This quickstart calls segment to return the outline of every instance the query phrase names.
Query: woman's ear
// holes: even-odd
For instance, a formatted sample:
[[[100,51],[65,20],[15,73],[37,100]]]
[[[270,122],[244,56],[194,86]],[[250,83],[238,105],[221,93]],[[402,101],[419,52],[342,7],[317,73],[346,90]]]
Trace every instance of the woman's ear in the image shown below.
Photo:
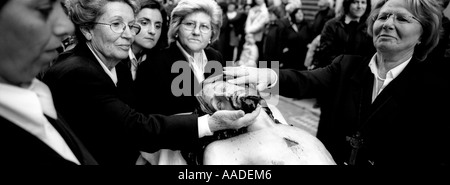
[[[80,29],[82,33],[88,42],[89,41],[92,39],[92,33],[89,31],[91,30],[86,27],[83,27],[81,28]]]

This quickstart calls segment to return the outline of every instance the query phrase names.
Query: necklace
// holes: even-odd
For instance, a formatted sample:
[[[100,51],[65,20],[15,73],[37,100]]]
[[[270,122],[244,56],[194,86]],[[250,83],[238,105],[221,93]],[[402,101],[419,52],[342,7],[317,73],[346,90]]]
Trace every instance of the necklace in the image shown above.
[[[385,81],[387,79],[383,78],[385,79],[382,78],[378,75],[376,75],[376,77],[378,80]]]
[[[377,69],[377,74],[375,75],[377,79],[382,80],[380,81],[384,81],[387,79],[385,78],[381,78],[380,73]]]

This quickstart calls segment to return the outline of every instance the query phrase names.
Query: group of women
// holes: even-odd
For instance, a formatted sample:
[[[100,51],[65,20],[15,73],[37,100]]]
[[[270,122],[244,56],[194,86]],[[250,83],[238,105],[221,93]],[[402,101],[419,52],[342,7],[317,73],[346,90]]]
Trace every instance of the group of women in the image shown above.
[[[125,0],[72,0],[62,3],[58,0],[20,0],[2,2],[1,24],[5,34],[1,38],[15,45],[5,46],[2,41],[1,83],[9,88],[28,91],[36,101],[28,101],[13,91],[2,101],[2,122],[7,122],[5,130],[15,130],[9,134],[2,135],[4,141],[16,141],[4,145],[8,153],[4,153],[12,163],[29,162],[43,164],[54,164],[58,162],[65,164],[103,164],[126,165],[135,164],[141,151],[153,152],[163,148],[172,149],[190,148],[198,142],[200,138],[224,129],[238,129],[251,124],[259,113],[260,108],[249,114],[239,111],[219,111],[211,115],[199,116],[194,114],[170,116],[151,114],[136,111],[133,90],[132,62],[127,61],[130,57],[130,49],[138,60],[155,49],[152,45],[159,40],[156,33],[164,34],[159,28],[163,27],[166,19],[162,15],[158,21],[160,11],[147,5],[138,10],[135,1]],[[179,53],[186,57],[191,56],[193,61],[182,58],[188,65],[204,65],[209,59],[204,50],[210,41],[217,38],[220,21],[215,23],[212,17],[220,17],[221,13],[216,3],[210,0],[184,0],[179,3],[173,14],[181,16],[171,19],[170,40]],[[72,34],[74,30],[77,42],[74,48],[61,54],[43,76],[44,84],[34,78],[38,73],[45,69],[56,56],[61,40]],[[43,160],[21,160],[26,153],[18,141],[26,142],[35,147],[43,147],[32,156],[42,156]],[[29,88],[35,87],[35,83],[40,84],[45,91],[46,101],[40,102]],[[43,124],[44,129],[56,127],[57,131],[37,131],[29,120]],[[16,112],[27,111],[32,117],[7,112],[3,110],[14,110],[15,105],[20,106]],[[159,105],[159,99],[146,106],[165,107],[176,107],[172,104]],[[57,123],[43,116],[49,106],[51,116]],[[60,125],[68,125],[66,130],[59,130]],[[66,136],[66,132],[73,132],[77,136]],[[144,42],[133,42],[141,36]],[[60,135],[57,140],[47,137],[50,133],[52,138]],[[18,18],[13,11],[22,12]],[[195,71],[200,78],[203,71]],[[162,78],[163,76],[154,78],[150,81]],[[155,86],[151,82],[145,86]],[[64,11],[67,10],[70,21]],[[23,139],[24,134],[29,140]],[[22,130],[23,125],[28,125]]]
[[[377,3],[368,20],[368,33],[372,35],[376,53],[370,58],[344,55],[337,57],[329,66],[311,71],[281,70],[277,72],[269,68],[234,67],[216,68],[224,66],[220,53],[207,46],[219,37],[222,12],[214,0],[181,0],[172,11],[168,31],[168,48],[162,48],[164,29],[167,20],[158,6],[145,5],[140,8],[132,0],[71,0],[63,3],[59,0],[9,0],[0,2],[0,28],[2,44],[0,50],[0,120],[3,133],[0,140],[4,150],[1,154],[8,164],[43,164],[66,165],[83,164],[134,165],[141,151],[152,152],[162,149],[188,149],[199,144],[199,139],[220,130],[243,128],[253,123],[261,110],[260,105],[252,112],[220,110],[211,115],[198,116],[194,114],[170,115],[194,111],[196,107],[194,94],[200,90],[200,83],[209,76],[221,73],[237,77],[228,82],[237,84],[251,83],[263,91],[266,87],[278,88],[281,95],[299,98],[313,97],[321,92],[326,94],[332,103],[321,116],[318,137],[329,151],[337,164],[370,165],[413,165],[422,164],[449,165],[449,125],[445,122],[449,102],[449,79],[444,66],[435,66],[426,61],[427,54],[437,45],[442,14],[436,1],[420,0],[382,0]],[[54,63],[43,76],[43,83],[35,78],[56,56],[61,41],[74,31],[78,42],[74,48],[59,55]]]

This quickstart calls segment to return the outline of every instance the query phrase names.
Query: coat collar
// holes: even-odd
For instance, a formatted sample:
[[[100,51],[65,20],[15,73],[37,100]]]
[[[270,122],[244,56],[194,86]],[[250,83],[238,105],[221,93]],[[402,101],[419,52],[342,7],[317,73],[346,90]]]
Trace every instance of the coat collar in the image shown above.
[[[79,61],[84,62],[86,62],[91,68],[93,67],[97,72],[102,74],[102,78],[105,78],[109,80],[105,80],[111,82],[112,85],[116,86],[116,85],[112,80],[110,76],[106,73],[104,69],[96,58],[95,56],[89,48],[86,43],[79,43],[74,49],[74,55],[77,56],[84,58]],[[116,64],[116,71],[118,80],[119,82],[120,75],[118,71],[117,72],[117,67],[121,62],[117,65]]]

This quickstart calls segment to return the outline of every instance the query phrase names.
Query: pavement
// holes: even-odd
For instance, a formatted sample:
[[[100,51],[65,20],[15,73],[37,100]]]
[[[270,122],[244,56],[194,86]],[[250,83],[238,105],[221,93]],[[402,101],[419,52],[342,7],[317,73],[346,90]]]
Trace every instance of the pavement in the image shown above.
[[[313,106],[317,100],[313,99],[305,99],[299,100],[285,97],[277,95],[273,95],[268,101],[266,97],[268,103],[273,105],[278,108],[281,113],[287,122],[292,125],[300,128],[310,133],[315,136],[317,132],[318,124],[320,113],[320,108],[314,108]]]

